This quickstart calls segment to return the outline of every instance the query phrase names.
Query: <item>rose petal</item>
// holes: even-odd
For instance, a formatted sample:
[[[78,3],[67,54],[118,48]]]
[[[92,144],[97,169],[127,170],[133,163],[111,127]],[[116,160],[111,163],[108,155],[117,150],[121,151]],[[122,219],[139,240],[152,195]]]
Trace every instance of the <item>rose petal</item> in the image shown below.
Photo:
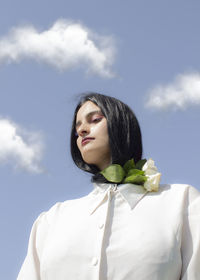
[[[145,175],[153,175],[157,173],[158,171],[155,165],[154,166],[154,161],[150,158],[144,165],[142,169],[145,173]]]
[[[144,188],[148,191],[158,191],[160,181],[161,173],[158,173],[154,175],[147,176],[147,180],[144,184]]]

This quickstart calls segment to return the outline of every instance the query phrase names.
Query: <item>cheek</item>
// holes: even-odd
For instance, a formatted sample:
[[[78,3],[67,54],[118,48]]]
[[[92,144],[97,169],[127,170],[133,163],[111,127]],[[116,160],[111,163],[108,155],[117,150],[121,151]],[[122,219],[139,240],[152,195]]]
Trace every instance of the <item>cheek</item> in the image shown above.
[[[109,142],[109,138],[108,133],[107,124],[105,123],[102,127],[100,132],[99,135],[101,139],[104,143],[108,143]]]
[[[99,138],[99,139],[102,138],[106,138],[104,137],[108,138],[108,133],[106,120],[101,121],[99,124],[98,124],[94,126],[91,127],[91,135],[95,137],[95,136]]]
[[[77,138],[77,141],[76,141],[78,149],[81,151],[81,139]]]

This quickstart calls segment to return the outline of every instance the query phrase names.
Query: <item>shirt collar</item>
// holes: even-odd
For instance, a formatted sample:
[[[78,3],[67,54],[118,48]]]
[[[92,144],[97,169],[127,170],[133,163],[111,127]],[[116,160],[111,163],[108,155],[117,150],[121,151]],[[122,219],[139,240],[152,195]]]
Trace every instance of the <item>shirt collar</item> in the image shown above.
[[[117,186],[117,190],[115,190],[117,192],[122,196],[126,203],[128,203],[131,209],[133,209],[140,200],[146,195],[148,191],[145,190],[142,185],[128,184],[121,184]],[[90,214],[93,214],[98,207],[106,200],[107,200],[109,195],[115,188],[116,184],[108,183],[93,183],[94,189],[90,194],[92,198],[92,203],[90,206]]]

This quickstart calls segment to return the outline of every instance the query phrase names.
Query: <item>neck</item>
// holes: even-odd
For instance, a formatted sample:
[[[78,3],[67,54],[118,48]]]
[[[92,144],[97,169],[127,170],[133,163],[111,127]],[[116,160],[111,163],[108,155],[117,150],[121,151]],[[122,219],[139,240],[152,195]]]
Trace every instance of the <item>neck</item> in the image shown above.
[[[109,159],[102,161],[103,162],[99,164],[98,167],[101,171],[107,167],[111,164],[111,160],[109,157]]]

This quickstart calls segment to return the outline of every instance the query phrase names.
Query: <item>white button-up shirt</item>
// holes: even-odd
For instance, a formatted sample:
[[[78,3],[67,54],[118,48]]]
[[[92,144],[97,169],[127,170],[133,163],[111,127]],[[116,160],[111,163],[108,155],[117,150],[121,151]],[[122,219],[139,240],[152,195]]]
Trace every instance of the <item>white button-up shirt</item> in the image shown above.
[[[161,185],[158,192],[146,192],[143,187],[131,184],[124,184],[117,187],[113,184],[95,184],[93,191],[85,197],[56,204],[48,212],[42,213],[34,223],[30,237],[28,251],[26,258],[19,274],[17,280],[131,280],[200,280],[200,193],[191,186],[178,184],[168,185]]]

